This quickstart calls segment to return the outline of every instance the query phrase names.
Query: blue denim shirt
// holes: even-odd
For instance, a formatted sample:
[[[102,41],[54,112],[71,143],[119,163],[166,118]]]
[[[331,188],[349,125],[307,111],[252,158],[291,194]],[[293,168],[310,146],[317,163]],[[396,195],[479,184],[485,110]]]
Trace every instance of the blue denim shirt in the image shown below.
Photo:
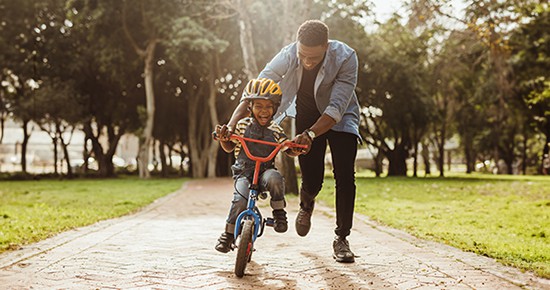
[[[328,48],[322,65],[315,81],[314,94],[318,110],[334,119],[337,123],[330,129],[337,131],[351,133],[359,137],[360,108],[355,91],[357,80],[358,60],[354,50],[344,43],[330,39]],[[281,105],[273,118],[277,121],[281,121],[285,116],[295,117],[296,113],[295,104],[296,95],[300,85],[303,68],[297,56],[297,44],[295,42],[283,48],[268,64],[258,76],[272,79],[280,84],[283,93]]]

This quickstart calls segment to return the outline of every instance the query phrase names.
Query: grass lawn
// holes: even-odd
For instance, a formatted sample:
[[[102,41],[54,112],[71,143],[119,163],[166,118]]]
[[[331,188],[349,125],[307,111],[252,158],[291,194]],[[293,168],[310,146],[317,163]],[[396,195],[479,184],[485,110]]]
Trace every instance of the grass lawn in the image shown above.
[[[531,271],[542,277],[550,278],[550,177],[534,176],[502,176],[476,175],[468,176],[464,174],[445,178],[389,178],[357,177],[356,212],[363,214],[383,224],[406,231],[418,237],[445,243],[458,248],[494,258],[504,264]],[[322,193],[317,197],[328,205],[334,206],[334,180],[326,178]]]
[[[159,179],[141,180],[137,178],[122,178],[118,179],[74,180],[7,181],[0,181],[0,252],[17,249],[24,245],[44,239],[62,231],[94,223],[98,221],[120,216],[133,212],[159,198],[177,190],[182,186],[184,179]]]

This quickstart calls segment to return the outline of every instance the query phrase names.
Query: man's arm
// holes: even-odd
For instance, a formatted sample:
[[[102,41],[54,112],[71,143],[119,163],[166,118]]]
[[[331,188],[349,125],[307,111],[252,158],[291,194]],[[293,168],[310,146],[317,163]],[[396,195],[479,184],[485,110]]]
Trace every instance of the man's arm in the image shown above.
[[[244,100],[245,101],[241,101],[234,111],[228,123],[223,125],[216,125],[216,131],[218,135],[220,142],[221,140],[222,147],[226,152],[230,152],[226,150],[226,147],[224,147],[223,142],[227,142],[232,133],[235,131],[235,127],[239,120],[243,119],[249,115],[248,109],[248,101]],[[233,147],[231,150],[235,147],[233,143]]]
[[[234,111],[227,125],[227,126],[232,127],[229,129],[233,130],[238,121],[248,116],[249,114],[248,108],[249,102],[245,100],[241,101]]]
[[[332,86],[329,103],[323,113],[329,116],[337,123],[342,119],[353,97],[357,82],[358,66],[358,59],[354,51],[342,64]]]
[[[322,135],[330,130],[337,122],[331,117],[325,114],[320,115],[322,116],[308,129],[314,132],[316,136]],[[305,131],[293,138],[293,142],[300,144],[308,145],[308,149],[294,148],[292,150],[294,154],[307,154],[311,147],[313,141]]]
[[[326,114],[322,114],[321,117],[308,129],[314,132],[316,136],[322,135],[323,134],[329,131],[336,123],[336,121],[331,117]]]

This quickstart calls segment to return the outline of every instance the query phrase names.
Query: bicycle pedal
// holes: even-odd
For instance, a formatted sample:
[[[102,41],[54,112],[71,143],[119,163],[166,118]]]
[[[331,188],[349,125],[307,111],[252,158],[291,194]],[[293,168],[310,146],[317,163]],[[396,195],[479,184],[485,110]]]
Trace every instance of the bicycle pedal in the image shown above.
[[[264,191],[259,193],[259,197],[262,201],[263,200],[267,199],[268,195],[269,195],[268,192],[269,191]]]
[[[265,223],[268,227],[269,226],[273,227],[275,224],[275,220],[272,218],[267,218],[265,219]]]

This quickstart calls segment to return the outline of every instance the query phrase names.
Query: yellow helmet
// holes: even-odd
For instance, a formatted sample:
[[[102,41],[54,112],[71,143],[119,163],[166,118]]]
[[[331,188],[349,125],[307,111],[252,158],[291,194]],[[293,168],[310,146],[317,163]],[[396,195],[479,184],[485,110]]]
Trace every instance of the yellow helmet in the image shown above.
[[[243,92],[242,100],[249,100],[260,99],[271,100],[276,108],[280,105],[282,96],[282,92],[280,86],[272,80],[267,78],[261,78],[259,79],[251,79],[246,86]]]

